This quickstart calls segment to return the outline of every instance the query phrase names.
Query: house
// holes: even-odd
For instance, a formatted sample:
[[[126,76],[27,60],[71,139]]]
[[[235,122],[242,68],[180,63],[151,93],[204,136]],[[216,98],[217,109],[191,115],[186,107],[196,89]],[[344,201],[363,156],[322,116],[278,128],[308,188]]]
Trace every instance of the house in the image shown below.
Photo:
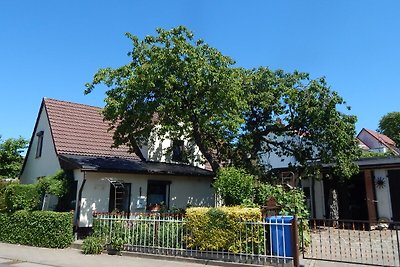
[[[400,221],[400,195],[397,191],[400,186],[400,163],[399,150],[394,142],[388,137],[369,129],[363,128],[357,136],[360,149],[366,152],[372,152],[370,157],[362,157],[355,162],[359,167],[359,173],[354,175],[349,179],[341,179],[332,175],[329,171],[328,165],[324,170],[319,178],[300,180],[296,179],[297,175],[292,173],[288,172],[288,164],[296,164],[295,159],[290,157],[279,157],[271,153],[263,155],[263,161],[270,166],[271,169],[279,170],[282,178],[282,183],[290,183],[303,189],[311,212],[311,217],[319,219],[330,218],[329,204],[331,191],[335,189],[338,195],[339,213],[339,219],[356,220],[367,220],[372,222],[381,219],[392,221]]]
[[[73,187],[71,199],[75,213],[75,222],[77,227],[90,227],[92,223],[92,212],[109,212],[116,210],[127,212],[135,212],[144,211],[155,205],[163,204],[168,208],[184,208],[188,205],[199,206],[215,206],[215,194],[211,184],[215,174],[199,163],[185,164],[180,163],[184,140],[175,142],[167,139],[153,138],[154,142],[145,147],[140,148],[145,160],[129,152],[127,146],[113,147],[113,130],[109,130],[109,124],[103,120],[100,108],[86,105],[45,98],[42,101],[20,177],[21,183],[33,183],[42,177],[53,174],[60,169],[65,171],[73,182]],[[175,144],[171,156],[166,156],[161,152]]]
[[[357,138],[360,144],[360,148],[365,151],[382,153],[386,153],[389,152],[396,156],[400,155],[400,150],[396,146],[395,142],[391,139],[385,135],[369,129],[364,128],[358,133]]]

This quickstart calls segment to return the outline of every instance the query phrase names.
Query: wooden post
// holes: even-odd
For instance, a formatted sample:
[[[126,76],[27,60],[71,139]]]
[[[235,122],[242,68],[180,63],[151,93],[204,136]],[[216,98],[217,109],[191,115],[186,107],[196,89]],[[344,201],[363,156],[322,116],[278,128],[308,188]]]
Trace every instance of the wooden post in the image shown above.
[[[374,222],[376,222],[377,218],[375,206],[375,200],[374,191],[373,187],[374,185],[372,177],[372,171],[370,170],[365,170],[364,173],[364,178],[366,195],[366,199],[368,215],[368,220],[370,224],[371,227]]]

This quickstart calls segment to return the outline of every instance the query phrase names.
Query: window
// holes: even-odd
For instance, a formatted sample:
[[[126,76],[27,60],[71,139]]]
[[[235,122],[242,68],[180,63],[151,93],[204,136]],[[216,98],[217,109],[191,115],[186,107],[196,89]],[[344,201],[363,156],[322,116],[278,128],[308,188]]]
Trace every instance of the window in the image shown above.
[[[125,212],[129,213],[130,211],[131,186],[131,184],[129,183],[123,183],[116,181],[112,181],[110,185],[109,211],[110,212],[117,210],[121,212]]]
[[[150,210],[152,206],[157,205],[161,205],[161,204],[165,205],[168,210],[169,204],[169,195],[170,183],[172,182],[166,181],[148,181],[147,194],[147,205]]]
[[[41,157],[42,153],[43,141],[43,136],[44,132],[42,131],[41,131],[36,134],[37,138],[36,156],[36,158],[37,158]]]
[[[181,140],[174,140],[172,146],[172,161],[181,162],[185,161],[184,160],[184,142]]]

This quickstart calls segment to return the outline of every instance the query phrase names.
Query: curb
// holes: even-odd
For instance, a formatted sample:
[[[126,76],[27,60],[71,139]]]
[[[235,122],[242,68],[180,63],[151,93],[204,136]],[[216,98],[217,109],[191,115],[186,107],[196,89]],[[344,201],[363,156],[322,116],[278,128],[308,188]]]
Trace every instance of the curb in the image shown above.
[[[258,265],[245,263],[229,262],[220,261],[204,259],[191,258],[187,257],[173,256],[158,254],[153,254],[138,252],[122,251],[120,256],[133,257],[144,258],[158,260],[165,260],[179,262],[194,263],[211,266],[232,267],[240,267],[263,266],[267,266],[265,267],[272,266],[274,265]],[[81,250],[82,245],[82,241],[78,240],[71,244],[70,248],[72,249]]]

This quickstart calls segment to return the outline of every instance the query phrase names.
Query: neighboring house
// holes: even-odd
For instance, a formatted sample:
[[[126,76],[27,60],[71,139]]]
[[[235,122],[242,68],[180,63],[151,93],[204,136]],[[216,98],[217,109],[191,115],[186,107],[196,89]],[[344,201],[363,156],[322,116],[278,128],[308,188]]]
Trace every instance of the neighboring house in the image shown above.
[[[384,153],[390,152],[394,155],[398,156],[400,154],[400,150],[396,146],[395,142],[391,139],[385,135],[374,131],[369,129],[363,128],[357,136],[358,141],[359,140],[361,148],[366,151]]]
[[[303,188],[313,218],[329,218],[329,209],[330,193],[333,188],[337,191],[339,206],[339,219],[375,221],[384,218],[390,221],[400,221],[400,195],[397,190],[400,188],[400,163],[399,150],[391,139],[384,135],[368,129],[363,128],[357,136],[360,148],[365,151],[383,153],[391,152],[392,156],[361,158],[355,162],[360,168],[360,172],[349,179],[341,179],[330,174],[328,170],[324,170],[318,179],[304,179],[300,181],[297,179],[295,174],[289,175],[287,169],[288,163],[295,164],[294,158],[282,158],[272,154],[263,155],[263,159],[272,169],[281,170],[282,182],[287,184],[288,177],[293,179],[292,184]]]
[[[162,204],[169,208],[184,208],[189,205],[198,206],[215,206],[215,194],[211,184],[215,174],[200,164],[196,166],[178,163],[182,159],[183,141],[154,138],[155,142],[141,149],[146,161],[141,160],[134,154],[127,152],[128,148],[124,145],[113,149],[113,131],[109,129],[108,123],[103,121],[100,108],[86,105],[44,98],[41,105],[20,177],[21,183],[33,183],[44,176],[51,175],[61,169],[65,170],[74,181],[73,199],[76,204],[71,208],[75,210],[75,222],[78,227],[91,227],[92,212],[109,212],[115,210],[130,212],[144,211],[158,204]],[[161,151],[168,148],[172,151],[170,157],[165,157]]]

